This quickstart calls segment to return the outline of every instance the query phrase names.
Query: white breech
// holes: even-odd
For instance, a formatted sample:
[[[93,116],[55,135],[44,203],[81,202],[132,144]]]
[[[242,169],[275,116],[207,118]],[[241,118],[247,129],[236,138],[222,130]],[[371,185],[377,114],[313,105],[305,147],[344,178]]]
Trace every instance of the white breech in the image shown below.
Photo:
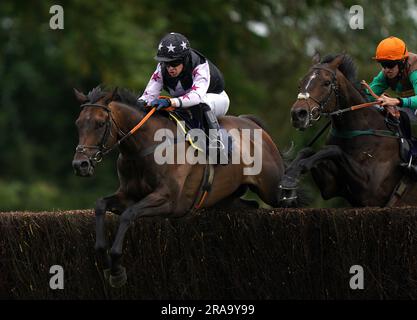
[[[202,101],[207,104],[210,108],[215,113],[216,117],[224,116],[227,112],[229,108],[230,101],[228,96],[226,92],[224,91],[219,94],[212,93],[208,93],[203,97]]]

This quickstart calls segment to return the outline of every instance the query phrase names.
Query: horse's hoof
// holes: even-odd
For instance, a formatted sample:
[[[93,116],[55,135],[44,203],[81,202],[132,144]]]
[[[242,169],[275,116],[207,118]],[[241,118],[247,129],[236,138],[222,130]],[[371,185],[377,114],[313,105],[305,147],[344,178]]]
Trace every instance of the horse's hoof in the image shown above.
[[[125,268],[121,266],[119,271],[114,275],[110,274],[109,281],[111,286],[115,288],[119,288],[123,286],[127,281],[126,269]]]
[[[104,269],[103,272],[104,277],[107,282],[110,278],[111,270],[111,269]]]

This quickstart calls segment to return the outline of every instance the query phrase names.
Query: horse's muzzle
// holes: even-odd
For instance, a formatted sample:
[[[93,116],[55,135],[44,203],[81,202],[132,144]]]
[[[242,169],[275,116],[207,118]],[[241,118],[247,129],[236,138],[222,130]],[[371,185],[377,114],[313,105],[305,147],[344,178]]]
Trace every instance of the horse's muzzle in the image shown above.
[[[88,159],[84,159],[80,160],[74,160],[72,161],[72,165],[74,169],[76,175],[83,177],[89,177],[93,175],[94,173],[94,167]]]
[[[291,112],[291,117],[292,125],[296,128],[300,129],[304,129],[308,127],[310,121],[309,117],[309,113],[307,109],[303,108],[293,108]]]

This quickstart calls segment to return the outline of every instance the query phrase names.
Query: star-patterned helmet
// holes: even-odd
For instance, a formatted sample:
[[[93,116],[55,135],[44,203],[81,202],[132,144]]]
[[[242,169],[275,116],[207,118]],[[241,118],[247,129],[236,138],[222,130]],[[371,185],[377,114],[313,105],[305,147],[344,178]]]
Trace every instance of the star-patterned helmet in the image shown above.
[[[190,53],[190,44],[188,40],[183,34],[171,32],[163,37],[160,42],[158,46],[157,54],[154,58],[160,62],[167,62],[176,60],[183,59]]]

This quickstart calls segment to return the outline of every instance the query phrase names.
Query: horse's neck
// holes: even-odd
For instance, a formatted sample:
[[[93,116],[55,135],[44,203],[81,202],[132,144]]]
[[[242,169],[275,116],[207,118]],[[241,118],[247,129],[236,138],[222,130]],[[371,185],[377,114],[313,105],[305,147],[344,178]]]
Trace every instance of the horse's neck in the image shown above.
[[[365,107],[365,108],[353,111],[349,111],[339,116],[332,116],[332,126],[337,129],[342,130],[357,130],[378,129],[385,127],[384,118],[376,108],[372,107]],[[367,102],[366,100],[359,92],[349,81],[345,80],[344,85],[341,86],[339,104],[340,102],[339,108],[344,109],[349,107]]]

